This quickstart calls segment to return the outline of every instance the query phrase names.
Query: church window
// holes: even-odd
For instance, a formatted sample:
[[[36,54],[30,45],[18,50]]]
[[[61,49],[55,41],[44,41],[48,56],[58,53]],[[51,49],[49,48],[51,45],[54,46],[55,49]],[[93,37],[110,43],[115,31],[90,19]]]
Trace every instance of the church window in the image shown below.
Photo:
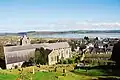
[[[51,61],[53,61],[53,57],[51,57]]]

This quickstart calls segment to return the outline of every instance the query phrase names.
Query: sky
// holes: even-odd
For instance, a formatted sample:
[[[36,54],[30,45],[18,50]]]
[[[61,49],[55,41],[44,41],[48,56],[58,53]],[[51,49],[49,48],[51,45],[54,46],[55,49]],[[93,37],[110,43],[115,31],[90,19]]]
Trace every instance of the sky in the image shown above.
[[[120,29],[120,0],[0,0],[0,32],[13,32],[32,31],[59,31],[78,30],[116,30]]]

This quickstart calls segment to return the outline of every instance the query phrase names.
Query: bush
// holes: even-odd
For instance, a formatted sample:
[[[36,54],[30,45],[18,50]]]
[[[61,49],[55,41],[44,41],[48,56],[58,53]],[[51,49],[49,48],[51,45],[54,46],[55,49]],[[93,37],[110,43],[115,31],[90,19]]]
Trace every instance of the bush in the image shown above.
[[[63,64],[63,60],[62,59],[57,63],[59,64]]]
[[[85,62],[93,65],[107,65],[108,60],[109,61],[111,54],[110,53],[108,54],[85,54]]]
[[[74,59],[68,59],[68,64],[74,64]]]
[[[19,66],[15,65],[15,69],[19,68],[17,67]]]
[[[110,52],[109,54],[85,54],[85,58],[110,58],[111,56]]]
[[[101,60],[98,61],[99,65],[106,65],[107,61]]]
[[[68,64],[68,60],[63,60],[63,64]]]

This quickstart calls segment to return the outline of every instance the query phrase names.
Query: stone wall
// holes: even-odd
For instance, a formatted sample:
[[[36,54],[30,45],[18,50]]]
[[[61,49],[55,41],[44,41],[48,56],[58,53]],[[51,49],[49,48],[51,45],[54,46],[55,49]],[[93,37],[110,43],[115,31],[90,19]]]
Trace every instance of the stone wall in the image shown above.
[[[20,62],[8,64],[6,65],[6,69],[14,69],[16,65],[19,69],[21,67],[24,62],[25,61],[21,62]]]
[[[51,52],[48,56],[48,63],[49,65],[56,64],[58,61],[59,60],[62,58],[64,59],[72,57],[71,56],[71,48],[63,48],[59,49],[56,49]]]

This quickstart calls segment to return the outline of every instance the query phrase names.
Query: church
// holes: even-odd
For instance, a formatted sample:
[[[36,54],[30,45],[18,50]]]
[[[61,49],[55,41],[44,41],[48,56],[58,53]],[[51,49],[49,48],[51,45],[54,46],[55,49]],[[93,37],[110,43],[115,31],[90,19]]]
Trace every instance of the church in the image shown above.
[[[51,43],[46,43],[36,44],[32,44],[31,45],[30,40],[25,34],[20,40],[20,45],[14,46],[3,46],[3,47],[0,52],[2,52],[2,50],[5,57],[5,63],[6,69],[12,69],[16,67],[14,66],[21,67],[25,61],[28,61],[31,57],[35,57],[35,55],[36,49],[40,49],[41,47],[47,50],[50,50],[49,54],[47,54],[47,64],[50,65],[56,64],[58,62],[58,58],[60,60],[62,58],[67,59],[65,58],[70,58],[71,56],[71,48],[67,42],[63,42]]]

